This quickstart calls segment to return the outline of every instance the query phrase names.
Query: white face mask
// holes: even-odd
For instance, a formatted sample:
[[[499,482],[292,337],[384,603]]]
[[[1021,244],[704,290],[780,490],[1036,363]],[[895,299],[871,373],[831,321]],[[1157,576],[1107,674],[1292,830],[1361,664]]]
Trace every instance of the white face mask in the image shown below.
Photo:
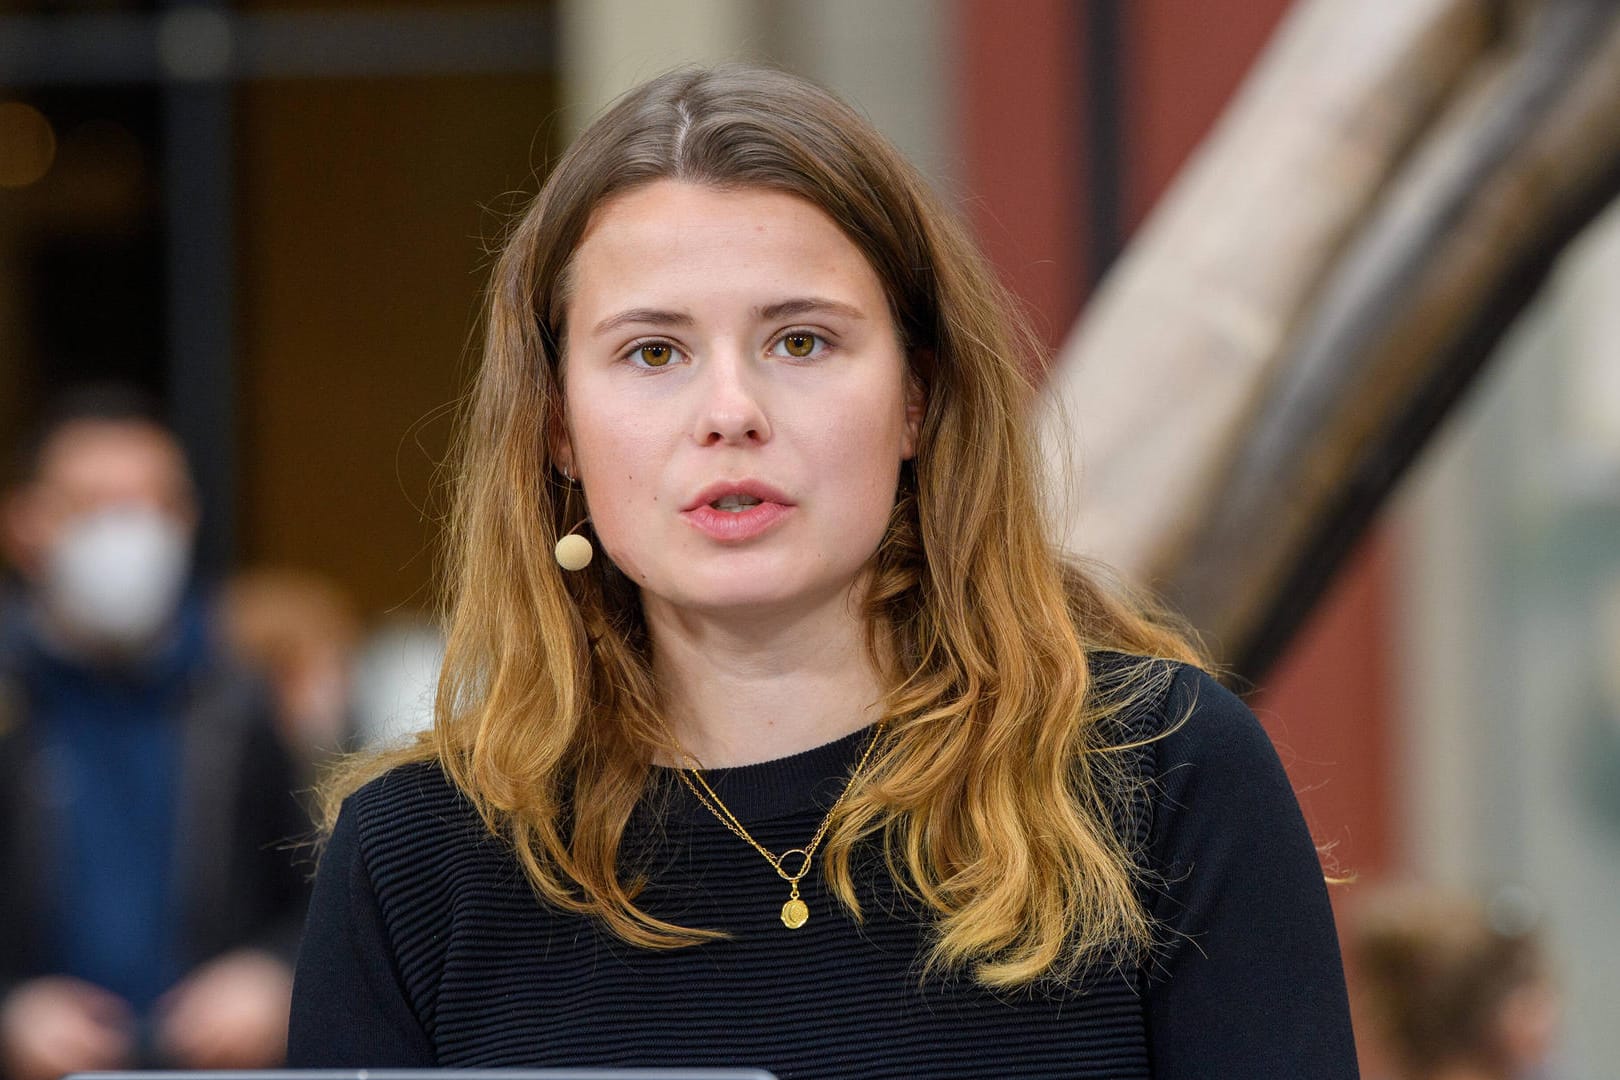
[[[177,611],[188,573],[191,553],[189,531],[156,509],[125,505],[89,514],[72,523],[48,556],[44,586],[46,605],[70,630],[108,646],[129,650],[149,643]]]

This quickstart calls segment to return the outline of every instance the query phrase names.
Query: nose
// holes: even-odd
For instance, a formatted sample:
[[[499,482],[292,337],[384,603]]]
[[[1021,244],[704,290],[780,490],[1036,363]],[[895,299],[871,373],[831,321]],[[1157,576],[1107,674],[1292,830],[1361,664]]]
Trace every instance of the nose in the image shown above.
[[[693,436],[700,445],[742,445],[767,442],[772,434],[757,373],[746,359],[734,355],[713,357],[704,367],[703,376],[698,382],[701,397]]]

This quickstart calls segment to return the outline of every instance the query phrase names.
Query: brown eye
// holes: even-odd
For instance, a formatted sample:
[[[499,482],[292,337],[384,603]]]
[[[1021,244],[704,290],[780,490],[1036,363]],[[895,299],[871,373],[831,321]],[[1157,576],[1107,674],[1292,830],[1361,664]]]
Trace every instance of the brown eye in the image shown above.
[[[655,368],[665,366],[673,356],[673,350],[671,346],[661,343],[648,343],[637,347],[635,354],[640,361],[647,366]]]
[[[787,335],[782,339],[784,347],[788,355],[798,358],[805,358],[811,356],[815,349],[817,342],[817,337],[812,334],[796,333]]]

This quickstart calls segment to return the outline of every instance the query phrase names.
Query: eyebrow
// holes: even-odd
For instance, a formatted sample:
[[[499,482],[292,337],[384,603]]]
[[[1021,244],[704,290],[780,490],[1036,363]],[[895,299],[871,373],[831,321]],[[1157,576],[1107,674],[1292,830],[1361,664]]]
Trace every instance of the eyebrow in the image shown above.
[[[761,319],[772,320],[819,312],[831,313],[853,319],[864,319],[865,315],[860,309],[842,302],[820,297],[805,297],[785,300],[756,309]]]
[[[605,334],[626,325],[635,324],[649,324],[667,326],[690,327],[694,321],[689,314],[673,311],[644,308],[626,310],[606,318],[595,326],[593,333],[597,335]]]
[[[818,297],[803,297],[784,300],[755,309],[757,316],[765,320],[774,320],[821,312],[831,313],[852,319],[864,319],[865,315],[859,308],[836,300]],[[695,321],[690,314],[677,311],[646,308],[636,308],[617,313],[602,320],[593,328],[594,335],[603,335],[625,326],[634,324],[681,327],[691,327]]]

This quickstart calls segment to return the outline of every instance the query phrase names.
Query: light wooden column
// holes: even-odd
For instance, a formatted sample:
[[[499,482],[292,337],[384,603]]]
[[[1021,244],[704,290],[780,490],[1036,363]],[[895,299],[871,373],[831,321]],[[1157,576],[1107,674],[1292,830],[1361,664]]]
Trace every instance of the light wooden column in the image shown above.
[[[579,132],[608,103],[628,89],[675,66],[688,63],[712,63],[752,56],[761,43],[763,27],[761,8],[755,0],[683,0],[678,4],[660,0],[564,0],[560,5],[559,29],[562,39],[559,55],[564,106],[561,118],[566,139]]]

